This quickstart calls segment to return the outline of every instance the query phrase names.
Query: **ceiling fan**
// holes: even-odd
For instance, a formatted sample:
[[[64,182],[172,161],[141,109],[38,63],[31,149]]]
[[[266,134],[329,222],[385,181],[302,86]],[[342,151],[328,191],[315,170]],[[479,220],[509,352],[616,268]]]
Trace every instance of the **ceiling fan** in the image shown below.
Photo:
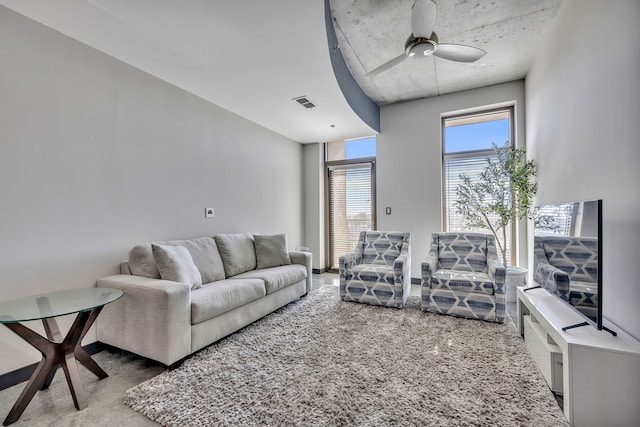
[[[400,55],[383,64],[367,73],[367,75],[374,75],[384,72],[397,65],[408,58],[415,57],[423,57],[433,55],[444,59],[461,62],[473,62],[483,57],[486,53],[484,50],[470,46],[457,44],[439,43],[437,35],[433,30],[435,26],[437,14],[437,6],[433,0],[416,0],[413,6],[411,16],[411,25],[412,33],[407,40],[405,44],[405,51]]]

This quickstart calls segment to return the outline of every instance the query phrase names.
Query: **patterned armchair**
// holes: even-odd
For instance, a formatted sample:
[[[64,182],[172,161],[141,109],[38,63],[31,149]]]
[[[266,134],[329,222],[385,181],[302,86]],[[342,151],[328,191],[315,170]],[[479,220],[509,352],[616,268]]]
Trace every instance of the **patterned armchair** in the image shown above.
[[[598,293],[598,238],[592,237],[534,236],[534,281],[546,289],[568,302],[585,315],[595,321],[597,315]]]
[[[339,259],[340,287],[340,295],[342,300],[399,308],[404,307],[410,292],[411,280],[411,268],[410,233],[375,231],[364,231],[360,233],[357,245],[353,251],[343,255]]]
[[[501,323],[505,320],[505,269],[498,257],[494,236],[486,234],[465,232],[449,232],[447,233],[433,233],[430,251],[426,259],[422,264],[421,310]]]

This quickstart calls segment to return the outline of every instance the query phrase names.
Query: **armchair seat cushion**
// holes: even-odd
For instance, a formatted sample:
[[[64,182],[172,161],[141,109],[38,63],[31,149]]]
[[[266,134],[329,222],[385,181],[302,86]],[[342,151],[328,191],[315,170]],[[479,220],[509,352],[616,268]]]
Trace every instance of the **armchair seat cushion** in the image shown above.
[[[360,264],[354,266],[347,272],[347,280],[359,280],[365,282],[369,282],[373,283],[378,282],[383,282],[393,286],[394,284],[394,270],[393,266],[370,264]]]
[[[494,295],[494,284],[488,274],[484,273],[466,271],[446,270],[442,269],[435,272],[432,277],[431,289],[445,289],[458,292],[471,293],[479,293],[489,295]]]

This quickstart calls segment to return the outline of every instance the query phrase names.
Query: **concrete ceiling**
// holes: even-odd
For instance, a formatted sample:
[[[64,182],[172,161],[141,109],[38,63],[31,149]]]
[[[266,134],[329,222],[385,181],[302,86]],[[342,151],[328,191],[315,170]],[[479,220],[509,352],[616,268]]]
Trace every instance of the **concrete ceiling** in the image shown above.
[[[488,53],[475,63],[459,63],[435,57],[411,58],[381,74],[366,76],[368,72],[403,53],[406,40],[411,33],[410,17],[414,0],[331,0],[332,13],[341,51],[352,74],[365,93],[379,105],[384,105],[465,90],[524,78],[537,51],[537,46],[555,20],[562,0],[436,0],[438,10],[435,29],[441,43],[453,43],[474,46],[484,50]]]
[[[301,142],[319,142],[370,135],[376,133],[352,111],[339,88],[331,67],[322,0],[188,0],[0,0],[0,4],[81,42],[293,140]],[[441,42],[469,44],[487,50],[487,55],[475,64],[462,64],[431,57],[421,61],[408,60],[393,69],[373,77],[365,77],[367,72],[401,53],[410,30],[410,14],[413,0],[331,0],[331,6],[340,47],[351,73],[368,96],[380,105],[420,98],[523,78],[536,51],[537,43],[552,23],[562,0],[474,0],[439,0],[436,27]],[[305,95],[318,106],[307,110],[291,99]]]

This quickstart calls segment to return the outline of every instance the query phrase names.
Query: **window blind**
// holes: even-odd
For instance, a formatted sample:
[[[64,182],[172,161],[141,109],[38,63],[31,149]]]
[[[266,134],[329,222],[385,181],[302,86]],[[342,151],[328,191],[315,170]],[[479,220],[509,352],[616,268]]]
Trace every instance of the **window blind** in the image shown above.
[[[339,269],[339,257],[345,253],[353,250],[358,240],[360,231],[368,231],[374,229],[373,208],[372,163],[360,163],[362,164],[334,166],[329,168],[329,211],[330,249],[330,269],[335,270]]]
[[[470,178],[472,182],[479,180],[479,175],[486,167],[490,158],[495,157],[484,153],[479,153],[472,156],[455,157],[455,156],[445,157],[444,163],[445,231],[471,231],[476,232],[491,233],[490,229],[469,227],[464,217],[460,214],[457,211],[455,202],[457,198],[457,186],[463,182],[459,174],[465,174]],[[512,231],[510,225],[506,230],[506,241],[507,263],[510,263],[512,239]],[[489,215],[492,220],[494,216]]]

